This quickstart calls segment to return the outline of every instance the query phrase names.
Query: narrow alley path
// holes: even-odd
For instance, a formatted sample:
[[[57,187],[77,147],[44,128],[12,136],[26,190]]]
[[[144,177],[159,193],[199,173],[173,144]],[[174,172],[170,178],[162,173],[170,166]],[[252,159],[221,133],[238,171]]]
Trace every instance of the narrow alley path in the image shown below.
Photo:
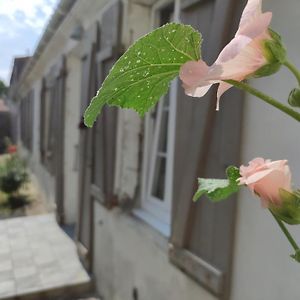
[[[79,296],[90,288],[90,278],[82,266],[79,260],[74,242],[65,234],[57,224],[53,214],[45,214],[47,215],[32,216],[9,219],[0,221],[0,299],[29,299],[51,299],[55,297],[66,295],[74,295],[74,300],[78,294]]]

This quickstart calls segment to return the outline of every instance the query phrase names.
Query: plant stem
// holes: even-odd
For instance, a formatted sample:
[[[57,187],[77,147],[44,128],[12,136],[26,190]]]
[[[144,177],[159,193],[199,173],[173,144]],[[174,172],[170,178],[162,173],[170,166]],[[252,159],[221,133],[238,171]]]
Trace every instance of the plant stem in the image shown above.
[[[271,213],[275,219],[283,233],[284,233],[291,245],[295,251],[296,252],[300,250],[300,249],[296,242],[293,238],[284,224],[274,213],[270,210]]]
[[[234,86],[239,89],[247,92],[259,98],[265,102],[275,107],[283,112],[287,114],[299,122],[300,122],[300,114],[296,111],[276,100],[270,96],[265,94],[262,92],[252,87],[246,83],[233,80],[223,80],[226,82]]]
[[[300,72],[290,61],[286,60],[283,64],[284,65],[293,73],[296,78],[298,82],[299,87],[300,85]]]

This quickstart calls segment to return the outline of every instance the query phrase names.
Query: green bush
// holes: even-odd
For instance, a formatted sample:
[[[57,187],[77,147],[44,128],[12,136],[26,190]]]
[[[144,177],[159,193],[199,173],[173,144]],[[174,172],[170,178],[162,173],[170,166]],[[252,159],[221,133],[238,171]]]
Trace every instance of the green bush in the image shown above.
[[[8,194],[16,192],[20,189],[22,185],[28,181],[29,177],[28,173],[26,169],[26,163],[15,154],[11,155],[8,159],[4,161],[3,165],[0,166],[0,190]]]
[[[31,202],[27,195],[19,194],[8,194],[10,195],[6,195],[6,199],[0,203],[0,210],[2,211],[3,209],[6,210],[8,209],[10,211],[22,208],[29,204]]]
[[[6,203],[5,204],[6,207],[11,209],[13,210],[21,208],[25,206],[30,203],[30,202],[26,195],[18,194],[20,195],[16,194],[18,195],[10,195],[8,198]]]

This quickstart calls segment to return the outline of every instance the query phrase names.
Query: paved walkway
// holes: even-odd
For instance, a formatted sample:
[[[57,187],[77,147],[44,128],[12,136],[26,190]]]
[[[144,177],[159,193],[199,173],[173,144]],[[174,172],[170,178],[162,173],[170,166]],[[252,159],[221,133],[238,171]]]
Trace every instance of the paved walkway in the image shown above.
[[[57,224],[53,214],[47,214],[45,215],[33,216],[10,219],[0,221],[0,299],[8,299],[25,295],[43,294],[46,295],[47,291],[63,289],[67,287],[74,287],[89,283],[90,279],[80,262],[77,255],[76,248],[73,242],[60,228]],[[40,299],[39,296],[33,299]],[[45,299],[48,297],[43,297],[41,299]]]

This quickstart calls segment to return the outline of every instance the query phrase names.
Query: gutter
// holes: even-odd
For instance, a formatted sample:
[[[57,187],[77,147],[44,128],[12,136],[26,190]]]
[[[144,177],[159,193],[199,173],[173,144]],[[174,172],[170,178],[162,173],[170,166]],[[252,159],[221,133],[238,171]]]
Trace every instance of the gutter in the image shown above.
[[[72,8],[77,0],[61,0],[59,4],[55,10],[37,46],[33,55],[28,62],[24,68],[20,77],[19,81],[22,86],[26,77],[34,67],[36,63],[44,51],[46,47],[64,20],[66,16]]]

